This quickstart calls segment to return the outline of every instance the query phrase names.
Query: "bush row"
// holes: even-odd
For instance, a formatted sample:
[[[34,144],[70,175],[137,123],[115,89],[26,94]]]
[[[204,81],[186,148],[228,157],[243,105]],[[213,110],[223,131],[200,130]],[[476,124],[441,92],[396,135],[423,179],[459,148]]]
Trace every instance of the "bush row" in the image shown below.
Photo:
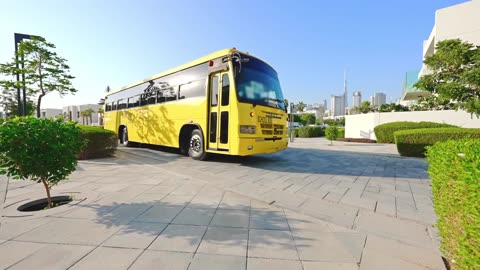
[[[320,137],[325,136],[325,132],[323,128],[319,127],[315,127],[305,126],[307,127],[302,127],[293,129],[294,135],[294,137],[308,138],[313,137]]]
[[[99,158],[111,156],[115,151],[117,147],[118,140],[117,136],[115,132],[98,127],[88,126],[84,126],[80,126],[81,135],[81,139],[85,141],[85,146],[83,147],[81,152],[77,154],[77,158],[82,159]]]
[[[403,156],[424,157],[426,151],[425,147],[433,145],[438,142],[450,140],[456,140],[466,138],[472,138],[480,139],[480,129],[458,128],[427,128],[425,129],[415,129],[398,131],[394,133],[395,141],[399,153]]]
[[[394,132],[402,130],[429,128],[453,127],[456,127],[448,124],[429,122],[391,122],[393,123],[388,123],[376,126],[374,130],[377,142],[382,143],[394,143]]]
[[[426,155],[429,166],[428,172],[432,182],[432,189],[435,211],[438,218],[437,223],[441,240],[443,254],[450,262],[453,269],[480,269],[480,145],[480,139],[464,139],[455,141],[451,140],[439,143],[429,147]]]

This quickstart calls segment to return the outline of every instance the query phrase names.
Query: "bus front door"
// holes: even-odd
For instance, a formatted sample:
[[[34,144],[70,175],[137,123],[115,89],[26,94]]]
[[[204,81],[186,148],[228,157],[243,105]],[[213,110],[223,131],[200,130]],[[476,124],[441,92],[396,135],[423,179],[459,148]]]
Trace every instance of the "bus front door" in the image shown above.
[[[229,130],[230,106],[229,102],[230,98],[230,83],[228,73],[224,72],[218,72],[220,73],[215,73],[210,76],[209,103],[209,121],[208,144],[208,149],[220,151],[229,151]]]

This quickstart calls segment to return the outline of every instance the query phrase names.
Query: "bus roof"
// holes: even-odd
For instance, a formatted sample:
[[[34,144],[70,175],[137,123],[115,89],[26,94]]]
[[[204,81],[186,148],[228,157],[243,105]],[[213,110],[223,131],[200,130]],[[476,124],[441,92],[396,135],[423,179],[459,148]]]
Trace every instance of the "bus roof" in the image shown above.
[[[164,72],[159,73],[152,76],[143,80],[124,86],[114,91],[107,93],[108,96],[114,93],[119,92],[125,89],[141,84],[157,78],[171,74],[187,68],[201,64],[213,59],[221,57],[229,54],[234,52],[245,53],[233,48],[231,49],[226,49],[220,50],[205,56],[189,62],[168,70]]]

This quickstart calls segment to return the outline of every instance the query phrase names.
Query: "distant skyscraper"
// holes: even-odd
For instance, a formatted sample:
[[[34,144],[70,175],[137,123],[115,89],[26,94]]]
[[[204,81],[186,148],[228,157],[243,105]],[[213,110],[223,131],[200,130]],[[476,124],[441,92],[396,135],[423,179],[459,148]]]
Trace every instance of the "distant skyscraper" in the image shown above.
[[[345,66],[344,75],[344,107],[343,111],[345,111],[345,110],[348,106],[348,101],[347,84],[347,70]]]
[[[360,105],[362,101],[361,92],[359,91],[357,91],[353,93],[353,107],[360,107]]]
[[[386,95],[383,93],[374,93],[373,97],[372,95],[371,98],[371,105],[374,106],[380,106],[384,104],[386,104]]]
[[[331,116],[335,117],[336,116],[341,116],[345,115],[345,100],[344,95],[340,96],[336,96],[332,95],[331,98]]]
[[[326,111],[327,109],[327,99],[324,99],[324,107]]]

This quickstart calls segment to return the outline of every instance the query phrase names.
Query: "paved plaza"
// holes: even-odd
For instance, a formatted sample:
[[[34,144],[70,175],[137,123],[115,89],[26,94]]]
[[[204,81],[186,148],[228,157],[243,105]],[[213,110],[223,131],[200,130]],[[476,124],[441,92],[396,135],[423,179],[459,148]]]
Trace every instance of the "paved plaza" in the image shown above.
[[[283,269],[381,270],[386,269],[445,269],[439,250],[431,193],[430,181],[426,172],[427,164],[423,159],[399,157],[394,145],[366,144],[335,142],[331,147],[325,139],[296,139],[287,150],[276,154],[247,157],[213,157],[210,161],[201,162],[167,151],[142,148],[119,148],[114,158],[80,161],[77,169],[67,181],[53,188],[53,195],[70,195],[75,200],[67,205],[45,211],[33,212],[17,212],[16,207],[30,200],[45,197],[42,185],[24,181],[10,181],[6,200],[3,205],[0,230],[0,269],[226,269],[230,270]]]

